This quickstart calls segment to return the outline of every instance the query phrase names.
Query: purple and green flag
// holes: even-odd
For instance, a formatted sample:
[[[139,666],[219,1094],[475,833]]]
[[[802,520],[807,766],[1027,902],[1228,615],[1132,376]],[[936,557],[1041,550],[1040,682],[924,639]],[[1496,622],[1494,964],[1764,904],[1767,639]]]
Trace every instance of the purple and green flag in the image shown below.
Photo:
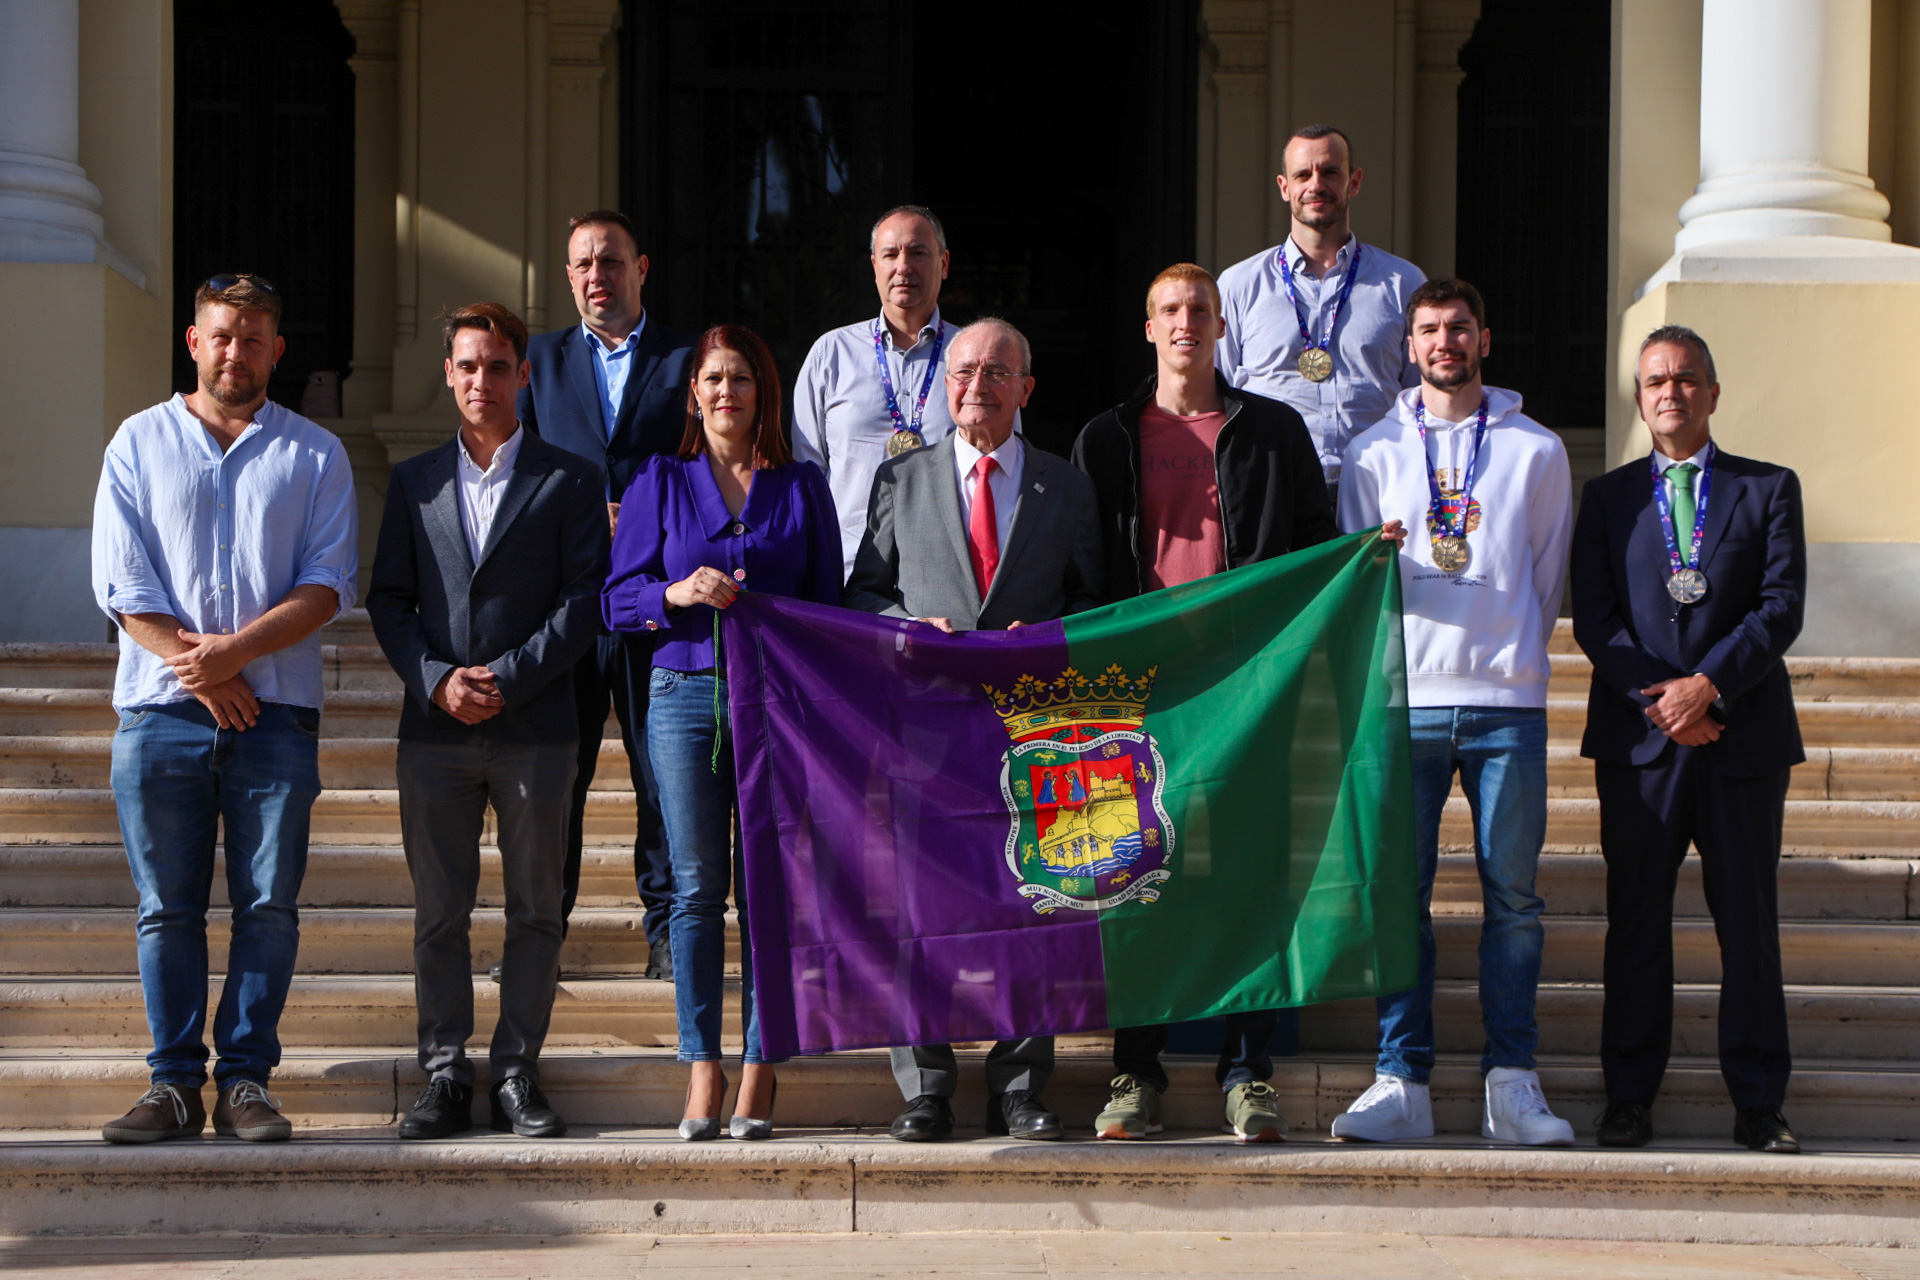
[[[1052,622],[950,637],[930,625],[746,593],[723,616],[752,959],[764,1045],[772,1056],[1164,1023],[1404,990],[1417,981],[1417,885],[1399,585],[1394,553],[1369,533]]]

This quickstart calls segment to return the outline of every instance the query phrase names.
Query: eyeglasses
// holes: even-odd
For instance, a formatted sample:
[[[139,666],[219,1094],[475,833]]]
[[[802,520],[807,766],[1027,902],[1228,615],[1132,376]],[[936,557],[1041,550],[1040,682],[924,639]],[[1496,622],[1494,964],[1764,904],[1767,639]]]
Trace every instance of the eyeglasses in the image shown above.
[[[208,278],[201,288],[214,292],[222,292],[244,283],[249,284],[269,294],[273,294],[277,292],[272,284],[263,277],[249,273],[217,274]]]
[[[977,381],[990,386],[1003,386],[1015,378],[1029,376],[1022,372],[1018,372],[1001,366],[969,367],[949,369],[946,376],[957,384],[964,386]]]

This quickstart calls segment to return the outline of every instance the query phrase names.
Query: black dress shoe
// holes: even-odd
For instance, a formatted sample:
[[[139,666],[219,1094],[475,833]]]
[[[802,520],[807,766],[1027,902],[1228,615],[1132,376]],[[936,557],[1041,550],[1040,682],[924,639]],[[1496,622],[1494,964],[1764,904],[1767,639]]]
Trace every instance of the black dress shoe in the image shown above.
[[[670,983],[674,981],[674,965],[670,946],[665,940],[650,944],[648,963],[644,975],[647,979],[663,981]]]
[[[987,1133],[991,1136],[1008,1136],[1018,1139],[1052,1141],[1064,1137],[1064,1129],[1058,1116],[1046,1109],[1035,1093],[1023,1090],[1012,1090],[1002,1095],[990,1097],[986,1122]]]
[[[471,1110],[473,1091],[470,1087],[442,1077],[434,1077],[429,1083],[423,1095],[400,1124],[399,1137],[403,1139],[440,1139],[466,1132],[472,1128]]]
[[[511,1131],[521,1136],[541,1138],[563,1137],[567,1130],[566,1124],[551,1107],[533,1079],[525,1074],[508,1078],[495,1086],[491,1093],[492,1129],[501,1132]]]
[[[1599,1145],[1605,1147],[1636,1148],[1646,1146],[1652,1135],[1650,1108],[1644,1104],[1620,1100],[1610,1100],[1596,1125],[1596,1138]]]
[[[921,1095],[910,1100],[906,1110],[897,1117],[890,1127],[890,1135],[897,1140],[911,1142],[939,1141],[951,1137],[953,1130],[953,1116],[949,1100],[935,1095]]]
[[[1772,1107],[1756,1107],[1738,1109],[1734,1130],[1734,1140],[1754,1151],[1770,1153],[1795,1154],[1801,1151],[1800,1143],[1786,1121],[1780,1109]]]

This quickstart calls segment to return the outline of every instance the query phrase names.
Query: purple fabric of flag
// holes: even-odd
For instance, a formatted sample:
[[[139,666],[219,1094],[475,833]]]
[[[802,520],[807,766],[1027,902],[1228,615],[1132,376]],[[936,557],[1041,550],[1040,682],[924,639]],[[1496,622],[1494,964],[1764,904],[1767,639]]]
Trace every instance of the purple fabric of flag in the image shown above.
[[[951,637],[926,624],[745,593],[725,613],[724,656],[730,689],[747,905],[763,1040],[769,1054],[1021,1036],[1106,1024],[1099,921],[1091,911],[1076,921],[1042,916],[1007,886],[1007,811],[995,801],[1008,734],[980,687],[1010,687],[1023,672],[1059,671],[1067,665],[1067,645],[1059,622]],[[805,759],[771,760],[805,742]]]

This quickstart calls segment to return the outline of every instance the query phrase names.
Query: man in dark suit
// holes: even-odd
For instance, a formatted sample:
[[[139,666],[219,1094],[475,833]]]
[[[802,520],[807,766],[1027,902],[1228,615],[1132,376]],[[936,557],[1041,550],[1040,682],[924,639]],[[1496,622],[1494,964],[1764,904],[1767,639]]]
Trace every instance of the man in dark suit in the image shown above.
[[[539,335],[530,342],[531,380],[518,394],[519,421],[548,442],[600,464],[607,478],[605,497],[610,529],[617,518],[619,500],[646,457],[677,450],[685,424],[693,336],[668,328],[644,311],[641,295],[649,264],[625,215],[604,209],[570,219],[567,273],[582,324]],[[650,946],[648,977],[672,979],[666,922],[673,886],[654,777],[645,750],[645,722],[652,653],[644,637],[602,634],[582,659],[573,679],[578,711],[578,760],[570,811],[563,916],[570,913],[578,894],[585,804],[595,773],[611,700],[628,759],[637,811],[633,866]]]
[[[1102,604],[1105,574],[1094,484],[1062,459],[1032,448],[1014,433],[1015,418],[1034,388],[1027,339],[1003,320],[983,320],[955,334],[949,352],[945,386],[955,434],[881,463],[872,486],[865,533],[842,598],[849,607],[928,622],[944,631],[996,630],[1058,618]],[[1063,1136],[1061,1122],[1038,1098],[1055,1060],[1052,1036],[1032,1036],[995,1043],[987,1058],[988,1133],[1049,1141]],[[909,1107],[891,1126],[893,1138],[928,1142],[950,1136],[958,1065],[950,1044],[893,1048],[892,1069]]]
[[[1587,483],[1572,544],[1572,597],[1576,638],[1594,666],[1583,755],[1595,759],[1609,897],[1601,1057],[1609,1102],[1597,1129],[1602,1146],[1642,1146],[1651,1137],[1651,1111],[1670,1049],[1673,975],[1671,917],[1677,874],[1690,843],[1698,847],[1721,952],[1720,1061],[1737,1113],[1734,1140],[1757,1151],[1798,1152],[1799,1146],[1781,1111],[1791,1067],[1778,933],[1776,879],[1790,769],[1804,758],[1784,655],[1802,626],[1806,560],[1799,481],[1790,469],[1731,455],[1712,444],[1709,422],[1719,395],[1712,357],[1698,333],[1668,325],[1650,334],[1639,351],[1635,398],[1655,445],[1651,460],[1631,463]]]
[[[500,976],[500,1012],[491,1042],[492,1127],[528,1136],[557,1137],[566,1129],[537,1087],[537,1064],[553,1006],[563,937],[562,888],[578,729],[571,673],[599,633],[599,596],[605,581],[609,538],[600,503],[603,480],[594,464],[527,433],[514,418],[514,391],[527,382],[526,328],[506,307],[486,302],[451,312],[444,321],[446,372],[463,420],[454,440],[393,468],[367,602],[377,640],[405,685],[397,768],[403,840],[415,895],[415,960],[420,1062],[430,1084],[399,1130],[402,1138],[446,1137],[469,1128],[474,1070],[463,1046],[474,1030],[469,929],[479,873],[479,843],[489,802],[495,811],[506,900],[506,928]]]

